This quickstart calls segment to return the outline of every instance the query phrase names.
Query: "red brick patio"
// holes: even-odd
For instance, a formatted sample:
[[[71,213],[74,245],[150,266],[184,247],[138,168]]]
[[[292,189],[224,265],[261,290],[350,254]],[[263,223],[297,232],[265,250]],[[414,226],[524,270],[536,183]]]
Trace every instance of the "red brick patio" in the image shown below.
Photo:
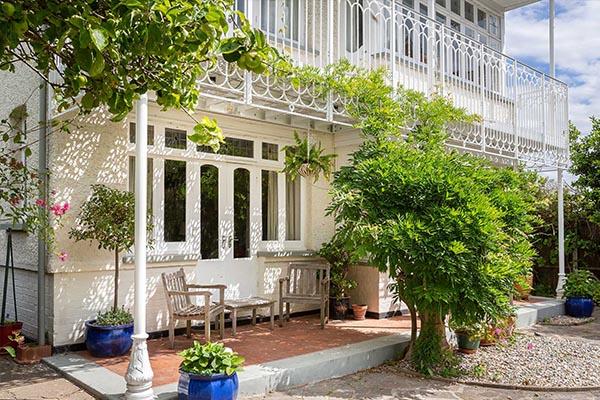
[[[230,337],[231,329],[225,329],[226,338],[223,342],[246,358],[246,365],[258,364],[359,342],[382,336],[410,331],[410,317],[402,316],[379,320],[369,319],[362,321],[331,321],[324,330],[320,329],[318,317],[311,316],[294,318],[282,328],[276,327],[274,331],[269,330],[269,323],[261,323],[256,326],[246,325],[238,327],[238,335],[234,338]],[[179,379],[178,368],[181,359],[176,353],[191,345],[193,339],[203,341],[203,335],[198,333],[191,340],[183,336],[176,336],[175,349],[170,349],[167,338],[149,340],[148,345],[152,367],[155,375],[153,383],[157,386],[175,382]],[[86,352],[80,352],[83,356],[124,377],[129,361],[128,356],[106,359],[94,358]]]

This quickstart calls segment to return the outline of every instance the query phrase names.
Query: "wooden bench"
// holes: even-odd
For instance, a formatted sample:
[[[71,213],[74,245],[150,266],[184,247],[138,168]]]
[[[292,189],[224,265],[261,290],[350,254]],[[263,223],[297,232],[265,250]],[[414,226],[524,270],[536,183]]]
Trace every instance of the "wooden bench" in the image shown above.
[[[225,300],[225,309],[231,312],[232,330],[232,336],[235,336],[237,332],[237,313],[241,310],[252,310],[252,325],[256,325],[257,309],[269,307],[270,311],[270,327],[272,331],[274,328],[274,305],[276,301],[260,297],[250,297],[246,298],[231,300]]]
[[[283,327],[284,319],[289,321],[290,317],[290,303],[311,304],[320,304],[320,319],[322,329],[329,320],[329,297],[330,265],[322,263],[290,263],[287,277],[279,278],[279,325]],[[284,315],[284,302],[286,306]]]
[[[183,268],[173,273],[161,273],[162,281],[166,296],[169,315],[169,337],[171,348],[174,346],[174,334],[175,324],[177,320],[185,320],[187,327],[187,336],[191,338],[191,321],[196,320],[204,320],[205,340],[210,343],[210,330],[211,320],[215,318],[215,327],[220,326],[220,335],[223,340],[224,336],[225,313],[224,298],[224,292],[227,285],[219,284],[207,285],[187,284],[185,274]],[[219,301],[215,303],[211,301],[212,292],[207,290],[198,291],[198,290],[193,291],[189,289],[219,289]],[[204,304],[200,306],[190,301],[193,296],[204,296]],[[220,324],[218,320],[220,316]]]

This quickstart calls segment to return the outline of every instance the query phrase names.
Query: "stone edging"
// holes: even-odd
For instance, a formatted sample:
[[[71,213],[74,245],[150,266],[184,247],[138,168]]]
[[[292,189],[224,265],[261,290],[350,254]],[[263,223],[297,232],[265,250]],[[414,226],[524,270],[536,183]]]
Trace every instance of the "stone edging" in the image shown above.
[[[576,387],[542,387],[536,386],[514,385],[486,382],[473,381],[457,379],[453,379],[436,376],[426,376],[417,372],[396,366],[396,370],[407,375],[418,378],[429,379],[446,383],[464,384],[471,386],[477,386],[501,389],[530,391],[547,392],[587,392],[600,390],[600,386]]]

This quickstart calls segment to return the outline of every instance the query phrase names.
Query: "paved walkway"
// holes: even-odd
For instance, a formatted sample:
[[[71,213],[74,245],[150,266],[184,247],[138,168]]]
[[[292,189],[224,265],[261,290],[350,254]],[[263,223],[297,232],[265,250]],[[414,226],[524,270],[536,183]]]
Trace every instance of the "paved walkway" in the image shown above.
[[[51,369],[43,364],[26,366],[16,364],[7,356],[0,356],[0,400],[61,400],[65,399],[74,400],[91,400],[95,398],[62,377]]]

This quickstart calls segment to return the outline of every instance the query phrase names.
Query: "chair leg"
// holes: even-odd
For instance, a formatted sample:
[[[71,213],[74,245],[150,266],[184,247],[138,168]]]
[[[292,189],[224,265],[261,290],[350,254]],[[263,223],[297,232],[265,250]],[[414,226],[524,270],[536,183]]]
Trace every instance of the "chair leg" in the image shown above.
[[[286,312],[287,317],[286,317],[288,322],[290,321],[291,307],[289,302],[287,302],[286,304],[287,314]]]
[[[186,336],[189,338],[191,338],[191,320],[187,320],[186,323]]]
[[[174,337],[175,323],[174,319],[171,319],[170,323],[169,321],[169,326],[168,331],[169,329],[169,340],[171,349],[175,348],[174,347]]]
[[[225,314],[223,311],[220,315],[220,335],[221,339],[224,339],[225,337]]]
[[[206,342],[210,342],[210,337],[211,323],[210,314],[206,313],[205,316],[204,322],[205,326],[205,340]]]
[[[283,327],[284,317],[285,319],[284,312],[284,304],[280,299],[279,304],[279,319],[278,323],[280,327]]]
[[[325,317],[324,302],[321,302],[320,311],[320,319],[321,329],[324,329],[325,325]]]

